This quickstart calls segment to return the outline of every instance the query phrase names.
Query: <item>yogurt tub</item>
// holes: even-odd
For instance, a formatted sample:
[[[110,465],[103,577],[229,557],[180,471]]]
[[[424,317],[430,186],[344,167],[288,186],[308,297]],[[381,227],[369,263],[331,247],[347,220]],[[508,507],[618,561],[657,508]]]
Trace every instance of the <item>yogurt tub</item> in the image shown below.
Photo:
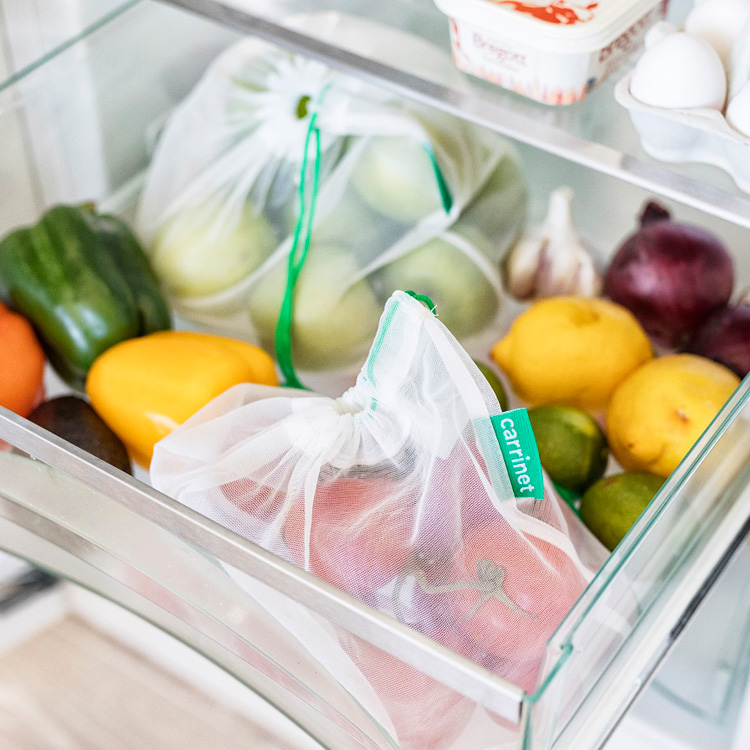
[[[451,41],[454,61],[460,69],[532,99],[551,105],[566,105],[583,99],[591,89],[617,69],[641,44],[648,29],[665,17],[669,0],[533,0],[434,0],[439,9],[449,16]]]

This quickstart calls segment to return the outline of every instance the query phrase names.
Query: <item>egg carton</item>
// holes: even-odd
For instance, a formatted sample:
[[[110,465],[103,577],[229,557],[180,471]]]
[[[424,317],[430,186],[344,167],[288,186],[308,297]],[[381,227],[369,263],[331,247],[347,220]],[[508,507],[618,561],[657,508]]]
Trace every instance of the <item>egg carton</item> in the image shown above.
[[[693,162],[709,164],[721,168],[729,174],[742,191],[750,194],[750,138],[743,135],[730,126],[722,113],[711,108],[667,109],[644,104],[633,97],[630,92],[632,72],[619,81],[615,89],[615,99],[627,110],[640,138],[643,149],[651,156],[661,161],[676,163]]]

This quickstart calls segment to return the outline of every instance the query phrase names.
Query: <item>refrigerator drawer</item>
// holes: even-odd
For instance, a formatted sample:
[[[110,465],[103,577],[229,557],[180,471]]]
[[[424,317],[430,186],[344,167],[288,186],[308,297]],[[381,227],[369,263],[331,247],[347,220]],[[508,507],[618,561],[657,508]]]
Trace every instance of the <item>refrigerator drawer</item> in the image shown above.
[[[392,655],[393,675],[435,692],[448,708],[470,700],[471,722],[450,748],[517,747],[529,750],[584,750],[600,747],[673,644],[750,527],[750,379],[746,378],[589,586],[548,643],[545,671],[530,694],[205,518],[4,409],[0,409],[0,438],[32,458],[0,452],[0,547],[92,589],[129,608],[204,653],[277,706],[327,747],[402,747],[387,712],[370,710],[361,679],[330,658],[341,640],[356,636]],[[175,7],[142,0],[0,91],[0,136],[6,168],[1,175],[5,195],[13,195],[14,185],[30,185],[27,200],[0,211],[0,233],[33,221],[51,204],[96,201],[102,208],[131,217],[155,140],[166,117],[200,77],[208,61],[242,35],[236,28]],[[589,213],[580,217],[581,226],[598,247],[613,249],[632,228],[633,218],[649,194],[643,188],[532,145],[519,145],[531,191],[530,220],[540,219],[550,190],[564,182],[572,186]],[[746,252],[746,230],[717,216],[680,206],[677,216],[717,232],[734,252],[739,288],[750,283],[750,254]]]
[[[484,740],[496,736],[498,746],[533,748],[599,748],[681,633],[699,603],[747,533],[750,498],[750,390],[744,385],[651,506],[600,572],[548,644],[550,668],[534,693],[528,694],[247,541],[6,411],[0,414],[0,436],[40,460],[0,453],[0,547],[102,594],[156,624],[216,662],[282,710],[328,748],[388,747],[393,738],[378,719],[365,712],[350,682],[328,666],[329,653],[310,646],[321,643],[320,631],[354,634],[397,656],[398,676],[415,681],[416,668],[479,705],[469,728]],[[278,611],[292,612],[297,627],[279,627]],[[506,720],[489,731],[485,708]],[[470,738],[451,747],[484,747]]]

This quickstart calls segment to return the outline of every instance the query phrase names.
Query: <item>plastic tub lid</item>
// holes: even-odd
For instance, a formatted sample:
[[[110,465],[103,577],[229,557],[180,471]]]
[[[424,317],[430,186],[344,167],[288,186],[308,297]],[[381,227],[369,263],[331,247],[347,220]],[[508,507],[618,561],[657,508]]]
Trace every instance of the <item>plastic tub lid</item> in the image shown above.
[[[662,6],[665,11],[670,0],[599,0],[595,2],[578,0],[434,0],[440,10],[458,21],[467,21],[517,41],[557,52],[584,53],[603,48],[640,21],[651,10]]]

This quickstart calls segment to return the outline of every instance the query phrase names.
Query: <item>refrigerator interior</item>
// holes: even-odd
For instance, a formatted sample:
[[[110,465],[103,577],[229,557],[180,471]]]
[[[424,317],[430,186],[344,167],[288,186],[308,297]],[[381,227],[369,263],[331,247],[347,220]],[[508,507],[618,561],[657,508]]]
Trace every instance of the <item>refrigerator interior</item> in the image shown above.
[[[104,27],[89,26],[83,37],[0,93],[0,136],[3,147],[0,187],[7,198],[0,206],[0,232],[34,221],[45,207],[58,202],[72,203],[93,200],[103,208],[131,217],[158,132],[175,105],[187,94],[211,59],[240,35],[237,31],[159,3],[141,2],[130,8],[112,8],[113,16]],[[728,623],[747,623],[750,595],[740,571],[748,562],[744,552],[726,573],[727,588],[713,590],[694,621],[636,708],[635,718],[651,724],[662,722],[676,705],[674,729],[688,743],[702,737],[726,739],[738,720],[747,671],[746,644],[740,636],[746,629]],[[530,188],[529,223],[539,222],[545,214],[550,191],[565,183],[575,191],[575,218],[586,239],[602,259],[610,256],[624,236],[633,230],[637,213],[652,192],[522,143],[518,144]],[[735,259],[737,277],[750,286],[750,253],[747,249],[747,229],[673,201],[665,201],[678,219],[709,228],[723,238]],[[704,625],[714,607],[726,612],[724,637],[720,639],[713,628]],[[477,352],[485,352],[490,339],[472,342]],[[56,36],[54,43],[44,41],[47,50],[65,41]],[[28,58],[12,64],[18,69],[33,62]],[[166,29],[176,44],[163,44]],[[60,385],[50,377],[51,393]]]

